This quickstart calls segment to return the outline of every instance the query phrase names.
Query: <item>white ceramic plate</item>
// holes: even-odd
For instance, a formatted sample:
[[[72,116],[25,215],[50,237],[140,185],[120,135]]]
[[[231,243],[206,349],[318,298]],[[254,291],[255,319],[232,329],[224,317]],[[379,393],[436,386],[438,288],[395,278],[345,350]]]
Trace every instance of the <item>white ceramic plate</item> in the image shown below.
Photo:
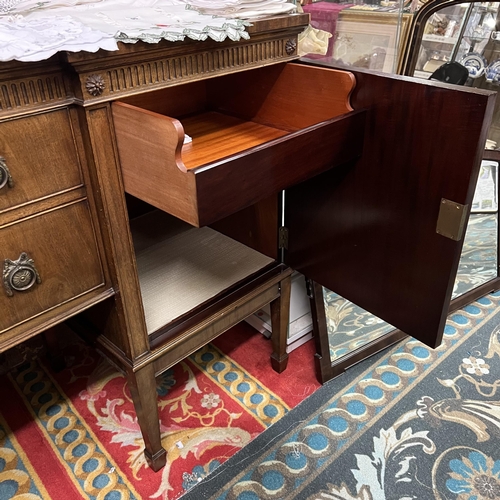
[[[475,79],[481,76],[485,72],[486,66],[486,60],[478,53],[473,52],[466,55],[461,59],[460,63],[467,68],[470,77]]]

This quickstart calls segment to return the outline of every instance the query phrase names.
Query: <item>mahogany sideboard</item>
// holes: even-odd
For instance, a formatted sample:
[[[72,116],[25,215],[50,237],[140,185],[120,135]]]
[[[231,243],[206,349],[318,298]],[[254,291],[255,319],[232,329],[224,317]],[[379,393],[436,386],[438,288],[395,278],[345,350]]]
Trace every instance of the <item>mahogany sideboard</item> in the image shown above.
[[[117,52],[61,53],[42,63],[1,63],[0,67],[0,256],[4,260],[0,350],[5,350],[63,321],[94,338],[107,358],[126,373],[144,440],[146,459],[155,471],[164,466],[166,453],[161,444],[154,377],[269,302],[273,319],[273,368],[280,372],[287,366],[286,333],[292,268],[336,291],[433,347],[440,342],[453,282],[494,97],[492,92],[462,89],[406,78],[292,63],[297,57],[297,37],[307,24],[309,17],[299,14],[257,21],[249,29],[251,39],[238,42],[186,42],[122,45]]]

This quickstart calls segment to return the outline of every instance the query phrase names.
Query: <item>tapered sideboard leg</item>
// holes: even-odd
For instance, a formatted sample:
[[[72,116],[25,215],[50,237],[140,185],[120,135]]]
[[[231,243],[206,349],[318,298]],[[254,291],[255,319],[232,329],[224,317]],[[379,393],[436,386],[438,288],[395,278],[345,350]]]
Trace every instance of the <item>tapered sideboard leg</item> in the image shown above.
[[[166,452],[161,443],[161,438],[157,400],[156,385],[153,365],[149,364],[136,372],[130,372],[127,378],[132,397],[145,445],[144,453],[149,466],[156,472],[165,466],[166,460]]]
[[[271,312],[272,333],[271,336],[273,351],[271,355],[271,363],[272,367],[276,372],[281,373],[286,369],[288,361],[288,354],[286,351],[289,322],[291,283],[291,277],[289,276],[280,282],[280,296],[270,304]]]

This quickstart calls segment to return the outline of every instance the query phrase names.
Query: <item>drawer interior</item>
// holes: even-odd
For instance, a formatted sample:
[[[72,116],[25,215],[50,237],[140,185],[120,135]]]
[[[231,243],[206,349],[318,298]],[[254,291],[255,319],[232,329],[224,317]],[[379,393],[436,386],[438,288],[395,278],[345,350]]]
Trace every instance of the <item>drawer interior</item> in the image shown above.
[[[274,263],[272,259],[235,241],[208,227],[196,228],[159,210],[154,210],[131,220],[131,226],[142,298],[148,334],[151,335],[210,301],[249,277]]]
[[[174,121],[182,152],[182,162],[178,163],[179,168],[194,169],[293,132],[353,111],[349,104],[349,96],[355,82],[350,73],[289,63],[234,74],[177,87],[171,87],[158,92],[145,94],[122,101],[137,108],[137,117],[127,126],[141,128],[141,112],[150,111],[158,114],[157,121]],[[181,131],[189,135],[194,141],[185,143]]]
[[[297,64],[280,64],[272,66],[192,83],[132,97],[113,104],[113,115],[125,189],[129,193],[196,226],[206,225],[247,206],[317,172],[337,157],[344,162],[345,157],[359,153],[360,148],[345,140],[347,132],[353,135],[353,121],[342,119],[354,114],[348,100],[355,83],[352,73]],[[263,182],[263,176],[270,176],[272,183]],[[362,127],[359,120],[354,128]],[[187,142],[186,133],[192,140]]]

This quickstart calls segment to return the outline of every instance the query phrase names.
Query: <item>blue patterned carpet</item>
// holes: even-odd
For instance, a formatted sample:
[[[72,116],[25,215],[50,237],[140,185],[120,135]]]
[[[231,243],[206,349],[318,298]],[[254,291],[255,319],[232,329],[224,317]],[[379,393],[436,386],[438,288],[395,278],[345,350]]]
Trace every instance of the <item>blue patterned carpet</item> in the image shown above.
[[[235,500],[296,499],[307,500],[431,500],[488,500],[500,498],[500,366],[500,292],[485,297],[449,317],[442,345],[434,351],[417,341],[409,339],[376,356],[365,360],[325,385],[190,491],[182,500],[208,499]]]

